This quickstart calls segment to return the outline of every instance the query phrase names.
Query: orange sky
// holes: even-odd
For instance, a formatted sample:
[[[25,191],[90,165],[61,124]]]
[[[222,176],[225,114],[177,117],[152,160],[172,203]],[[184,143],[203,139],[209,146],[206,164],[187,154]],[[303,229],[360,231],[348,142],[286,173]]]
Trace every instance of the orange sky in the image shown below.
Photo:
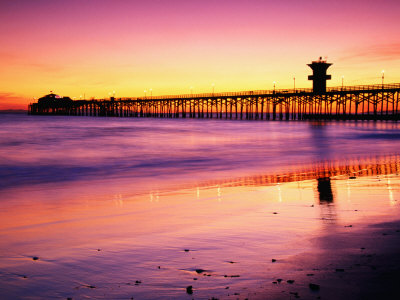
[[[28,103],[52,90],[61,95],[73,97],[107,97],[115,90],[116,97],[143,96],[145,90],[152,90],[152,95],[190,93],[191,85],[194,92],[211,92],[213,82],[216,92],[261,89],[271,89],[275,80],[277,88],[289,88],[293,86],[293,77],[296,76],[296,87],[312,87],[306,76],[311,73],[306,64],[320,56],[327,57],[333,64],[328,73],[333,75],[327,86],[341,85],[343,75],[345,85],[381,83],[381,71],[385,69],[385,82],[400,82],[400,21],[398,17],[400,2],[395,0],[371,1],[367,0],[339,1],[290,0],[278,1],[257,0],[241,1],[208,0],[196,1],[171,0],[127,1],[122,0],[106,1],[18,0],[0,4],[0,109],[25,109]]]

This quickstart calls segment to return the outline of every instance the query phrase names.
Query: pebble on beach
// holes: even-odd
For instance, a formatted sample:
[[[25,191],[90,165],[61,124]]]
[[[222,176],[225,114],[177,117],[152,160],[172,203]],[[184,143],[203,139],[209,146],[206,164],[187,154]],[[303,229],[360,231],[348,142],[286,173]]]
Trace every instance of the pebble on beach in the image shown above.
[[[38,258],[40,257],[35,256],[31,258],[35,261],[40,259]]]
[[[193,287],[191,286],[187,286],[186,289],[187,294],[193,294]]]
[[[316,291],[320,290],[320,286],[317,284],[310,283],[309,286],[310,289],[314,291]]]

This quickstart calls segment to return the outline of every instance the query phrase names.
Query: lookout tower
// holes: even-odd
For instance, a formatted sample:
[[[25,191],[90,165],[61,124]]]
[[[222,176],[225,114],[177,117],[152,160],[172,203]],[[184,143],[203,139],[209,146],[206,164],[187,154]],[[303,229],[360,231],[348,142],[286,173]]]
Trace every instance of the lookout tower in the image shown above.
[[[331,79],[331,75],[326,74],[327,70],[332,64],[326,62],[326,60],[322,60],[321,56],[318,61],[312,61],[312,63],[307,65],[313,70],[313,75],[308,76],[308,80],[312,80],[313,82],[313,92],[317,94],[321,94],[326,92],[326,80],[330,80]]]

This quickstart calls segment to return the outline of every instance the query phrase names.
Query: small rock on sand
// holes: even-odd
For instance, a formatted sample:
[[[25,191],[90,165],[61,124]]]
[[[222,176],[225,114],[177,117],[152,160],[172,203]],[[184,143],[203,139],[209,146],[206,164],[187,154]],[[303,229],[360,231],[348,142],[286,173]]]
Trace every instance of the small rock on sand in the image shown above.
[[[275,262],[276,262],[276,259],[273,259],[270,261]]]
[[[296,281],[294,280],[287,280],[287,283],[292,284]]]
[[[345,270],[341,268],[338,268],[334,271],[339,272],[344,272]]]
[[[310,283],[309,286],[310,289],[314,291],[316,291],[320,290],[320,286],[317,284]]]
[[[92,285],[86,285],[86,287],[91,289],[95,289],[96,287]]]
[[[31,258],[35,261],[40,259],[38,258],[40,257],[35,256]]]
[[[193,287],[192,286],[188,286],[187,288],[186,286],[186,290],[187,294],[193,294]]]

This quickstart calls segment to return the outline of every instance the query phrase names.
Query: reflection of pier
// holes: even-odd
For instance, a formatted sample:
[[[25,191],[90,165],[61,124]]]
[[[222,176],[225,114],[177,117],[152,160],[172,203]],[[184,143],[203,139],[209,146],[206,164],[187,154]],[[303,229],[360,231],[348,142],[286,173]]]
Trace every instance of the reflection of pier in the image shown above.
[[[118,117],[185,118],[207,118],[245,120],[274,120],[343,119],[400,120],[399,101],[400,83],[383,85],[353,86],[328,88],[325,93],[316,93],[311,89],[271,90],[264,90],[224,93],[194,94],[132,98],[88,100],[81,100],[64,103],[37,103],[29,104],[29,114],[89,116]]]
[[[283,183],[310,180],[322,178],[330,178],[338,176],[347,176],[352,178],[364,176],[371,176],[395,174],[400,173],[400,155],[395,155],[391,156],[375,156],[338,161],[330,161],[317,163],[307,166],[293,167],[293,171],[279,173],[245,177],[240,178],[205,182],[200,186],[216,186],[216,185],[228,187],[233,186],[258,186],[273,185],[279,183]],[[324,197],[327,197],[329,192],[325,191]]]

